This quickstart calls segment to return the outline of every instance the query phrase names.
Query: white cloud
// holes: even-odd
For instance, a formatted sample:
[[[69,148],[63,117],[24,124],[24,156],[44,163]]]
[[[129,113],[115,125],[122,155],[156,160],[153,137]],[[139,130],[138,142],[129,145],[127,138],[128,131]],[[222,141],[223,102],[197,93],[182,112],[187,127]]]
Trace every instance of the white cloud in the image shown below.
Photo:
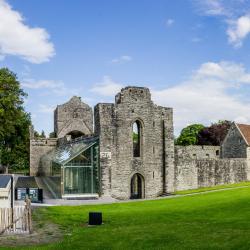
[[[36,27],[34,28],[30,27],[24,23],[24,19],[20,13],[12,9],[12,7],[4,0],[0,0],[0,51],[1,57],[7,55],[11,55],[18,56],[32,63],[40,63],[48,61],[55,53],[53,44],[49,40],[49,35],[45,29]]]
[[[242,16],[236,20],[233,20],[229,21],[229,26],[227,32],[229,38],[229,42],[235,46],[237,48],[242,46],[242,41],[249,35],[250,31],[250,17],[248,16]]]
[[[21,81],[21,86],[28,89],[48,91],[49,89],[49,92],[43,92],[44,96],[45,95],[53,94],[59,96],[64,96],[79,95],[79,94],[81,91],[81,89],[70,88],[66,86],[64,82],[60,81],[50,80],[41,80],[29,79],[25,79]]]
[[[126,63],[127,62],[132,61],[132,57],[127,55],[122,55],[124,56],[121,56],[117,58],[112,59],[111,62],[111,63],[116,64]]]
[[[212,79],[216,79],[222,82],[227,86],[225,87],[233,87],[231,86],[238,87],[239,85],[246,84],[250,84],[250,73],[246,72],[246,70],[242,64],[238,64],[231,62],[225,61],[223,61],[219,63],[212,62],[208,62],[201,65],[199,69],[195,72],[193,78],[200,79],[205,79],[203,78]]]
[[[222,2],[223,1],[217,0],[201,0],[203,1],[198,1],[200,5],[200,10],[204,11],[206,15],[223,15],[227,15],[228,12],[224,6]]]
[[[217,63],[213,62],[209,62],[201,65],[199,69],[195,71],[191,77],[187,81],[172,87],[160,90],[152,90],[152,99],[158,104],[175,108],[174,109],[174,119],[175,129],[177,133],[184,127],[192,123],[201,123],[209,125],[211,122],[215,122],[223,119],[234,120],[238,122],[245,122],[250,123],[250,102],[244,103],[242,94],[236,94],[229,93],[229,90],[244,85],[250,85],[250,73],[246,72],[245,68],[241,65],[229,62],[223,62]]]
[[[40,80],[36,81],[33,79],[25,79],[24,81],[23,79],[22,86],[24,87],[32,89],[39,89],[46,88],[53,89],[62,88],[64,87],[64,83],[60,81],[48,80]]]
[[[168,107],[173,107],[174,113],[174,122],[175,134],[179,133],[181,129],[189,124],[196,123],[200,123],[208,125],[212,122],[216,122],[224,119],[238,121],[236,122],[250,123],[250,101],[245,102],[244,100],[248,100],[247,92],[244,90],[244,86],[250,88],[250,72],[247,71],[242,64],[238,64],[233,62],[223,61],[221,62],[208,62],[201,64],[199,68],[193,72],[187,80],[172,87],[159,90],[151,88],[152,98],[156,104]],[[123,85],[112,80],[110,77],[106,76],[101,83],[97,84],[90,90],[100,96],[105,96],[112,97],[120,91]]]
[[[172,19],[167,19],[166,24],[167,27],[169,27],[173,25],[174,24],[174,20]]]
[[[117,94],[121,89],[123,86],[123,85],[114,81],[108,76],[104,76],[102,82],[95,84],[95,85],[90,91],[100,95],[103,96],[113,96]]]
[[[159,90],[151,89],[152,98],[156,104],[168,107],[173,107],[174,111],[174,128],[177,135],[183,127],[193,123],[201,123],[208,125],[212,122],[225,119],[232,120],[239,122],[250,123],[250,102],[244,102],[244,98],[247,97],[246,92],[242,91],[242,87],[250,87],[250,72],[247,71],[242,64],[225,61],[220,62],[209,62],[203,63],[197,70],[196,69],[186,81],[171,87]],[[96,84],[96,86],[90,90],[98,95],[112,97],[120,91],[123,85],[113,81],[110,77],[106,76],[101,83]]]
[[[193,1],[197,7],[199,14],[204,15],[221,17],[223,22],[227,24],[226,33],[228,37],[228,42],[236,48],[241,47],[245,38],[249,35],[250,31],[250,16],[246,13],[250,12],[249,2],[242,0],[203,0],[201,1],[197,0],[193,0]]]

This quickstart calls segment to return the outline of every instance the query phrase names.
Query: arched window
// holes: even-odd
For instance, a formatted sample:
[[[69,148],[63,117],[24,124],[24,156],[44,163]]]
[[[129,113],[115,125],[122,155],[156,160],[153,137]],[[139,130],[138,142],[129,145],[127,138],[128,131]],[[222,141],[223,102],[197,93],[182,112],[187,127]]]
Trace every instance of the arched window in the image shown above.
[[[133,156],[136,157],[140,157],[141,153],[141,140],[142,134],[141,134],[142,132],[140,120],[139,122],[138,120],[133,123],[133,131],[132,135],[133,141]]]

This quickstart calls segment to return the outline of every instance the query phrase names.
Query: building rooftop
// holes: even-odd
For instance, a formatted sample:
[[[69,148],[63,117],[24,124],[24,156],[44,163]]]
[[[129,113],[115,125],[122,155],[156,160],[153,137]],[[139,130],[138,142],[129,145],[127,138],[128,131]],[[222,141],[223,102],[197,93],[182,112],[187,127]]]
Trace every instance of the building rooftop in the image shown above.
[[[20,177],[19,176],[15,187],[18,188],[36,188],[38,187],[36,182],[35,177],[26,176],[22,177],[24,176]]]
[[[11,175],[0,175],[0,188],[6,188],[8,184],[11,179]]]
[[[237,124],[239,123],[236,124],[243,136],[247,144],[250,145],[250,125],[244,124]]]

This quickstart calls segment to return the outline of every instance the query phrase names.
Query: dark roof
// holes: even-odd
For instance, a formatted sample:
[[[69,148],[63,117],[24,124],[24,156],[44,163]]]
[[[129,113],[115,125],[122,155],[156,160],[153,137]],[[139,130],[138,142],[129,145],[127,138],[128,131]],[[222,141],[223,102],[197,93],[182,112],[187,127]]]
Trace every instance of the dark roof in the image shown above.
[[[24,177],[18,177],[18,178],[15,188],[38,188],[38,186],[36,182],[35,177],[32,177],[26,176]]]
[[[11,175],[0,175],[0,188],[6,188],[8,184],[11,179]]]
[[[237,124],[239,123],[236,124],[243,136],[247,144],[250,145],[250,125],[244,124]]]

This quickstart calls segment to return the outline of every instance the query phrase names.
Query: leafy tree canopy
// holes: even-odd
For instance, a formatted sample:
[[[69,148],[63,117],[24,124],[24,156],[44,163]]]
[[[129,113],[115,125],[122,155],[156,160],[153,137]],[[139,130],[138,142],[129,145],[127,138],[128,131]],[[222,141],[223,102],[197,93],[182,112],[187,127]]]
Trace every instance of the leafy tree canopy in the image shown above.
[[[216,123],[213,123],[210,127],[206,127],[201,130],[198,134],[197,139],[197,144],[200,145],[207,145],[220,146],[223,141],[232,123],[231,121],[225,120],[221,120]]]
[[[192,124],[183,129],[182,130],[179,137],[176,140],[176,145],[180,145],[184,146],[191,145],[196,145],[197,143],[197,136],[200,131],[204,128],[204,125],[200,124]]]
[[[46,136],[44,131],[43,129],[40,135],[39,132],[35,131],[34,132],[34,137],[37,138],[46,138]]]
[[[223,141],[232,123],[231,121],[225,120],[220,120],[216,123],[212,123],[210,126],[206,127],[201,124],[193,124],[188,126],[182,130],[180,136],[175,140],[176,145],[180,145],[184,146],[191,145],[205,145],[220,146]]]
[[[49,138],[56,138],[56,133],[55,132],[51,132],[49,135]]]
[[[0,71],[0,154],[1,164],[9,166],[13,168],[27,168],[29,165],[29,127],[31,123],[30,115],[24,111],[23,105],[24,99],[27,95],[20,87],[20,84],[18,80],[16,75],[7,68],[1,68]]]

